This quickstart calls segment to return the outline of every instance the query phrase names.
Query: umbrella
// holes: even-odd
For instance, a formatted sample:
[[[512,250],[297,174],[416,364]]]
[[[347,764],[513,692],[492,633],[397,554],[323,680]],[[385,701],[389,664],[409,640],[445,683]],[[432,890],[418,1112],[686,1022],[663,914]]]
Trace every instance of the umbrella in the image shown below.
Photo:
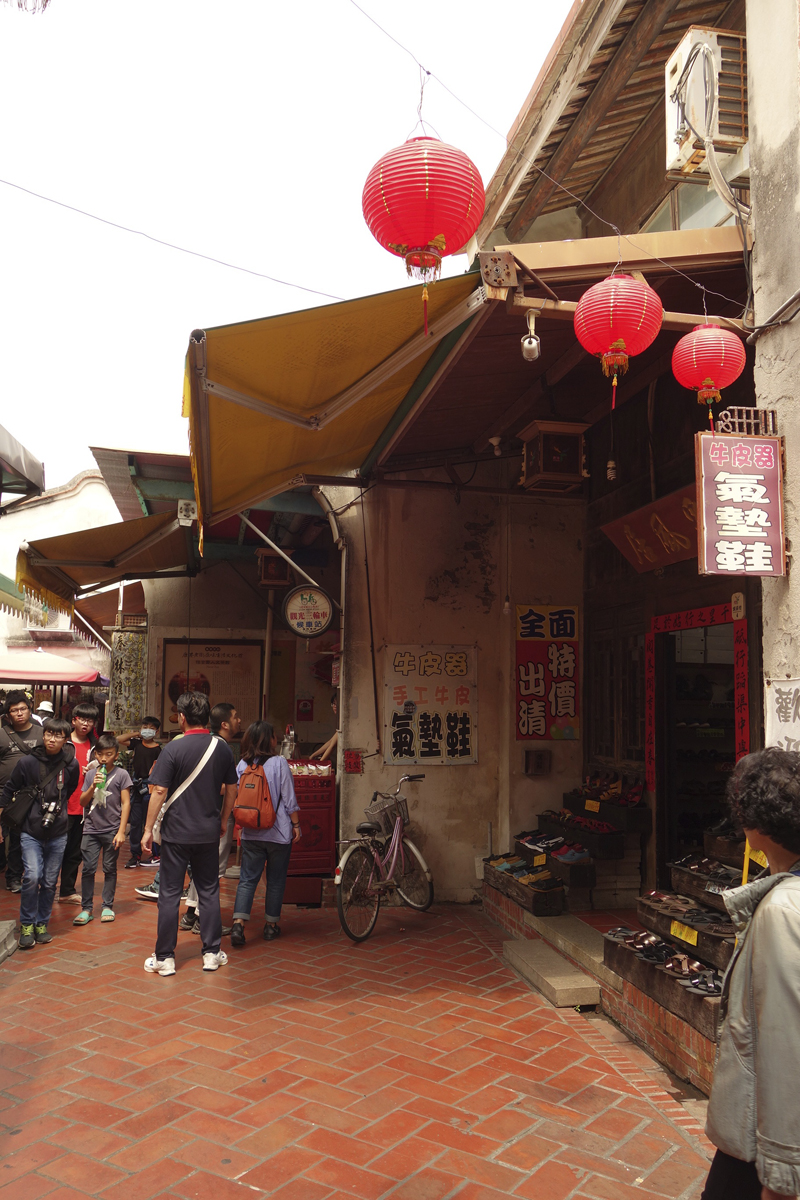
[[[84,661],[77,661],[40,650],[31,651],[9,652],[0,656],[0,683],[17,682],[46,683],[54,684],[85,683],[107,684],[107,680],[94,668]]]

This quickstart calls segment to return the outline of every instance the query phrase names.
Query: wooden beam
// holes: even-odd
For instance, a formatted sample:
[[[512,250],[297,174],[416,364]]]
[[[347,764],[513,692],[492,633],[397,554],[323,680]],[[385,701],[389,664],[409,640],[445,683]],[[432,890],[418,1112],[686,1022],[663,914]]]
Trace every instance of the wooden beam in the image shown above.
[[[648,0],[586,102],[547,164],[547,173],[556,180],[564,179],[599,125],[607,116],[609,110],[634,72],[653,41],[678,6],[680,0]],[[508,227],[510,237],[519,237],[544,209],[557,185],[541,174]]]
[[[552,387],[572,371],[587,353],[577,341],[566,352],[559,357],[545,373],[541,376],[510,406],[500,415],[494,418],[484,431],[476,440],[473,446],[474,452],[479,453],[489,445],[489,437],[501,436],[528,413],[531,408],[545,393],[547,388]]]
[[[671,370],[671,351],[660,356],[649,364],[636,374],[629,377],[623,377],[623,384],[617,388],[616,408],[618,408],[663,375]],[[603,401],[592,408],[582,419],[589,424],[593,424],[608,414],[610,410],[610,386],[609,394]]]
[[[721,326],[729,329],[743,337],[750,332],[743,327],[741,320],[709,314],[674,312],[665,310],[660,331],[689,332],[698,324],[707,323]],[[522,313],[533,311],[544,318],[573,321],[578,302],[552,300],[538,297],[519,297],[514,295],[509,304],[509,311]]]

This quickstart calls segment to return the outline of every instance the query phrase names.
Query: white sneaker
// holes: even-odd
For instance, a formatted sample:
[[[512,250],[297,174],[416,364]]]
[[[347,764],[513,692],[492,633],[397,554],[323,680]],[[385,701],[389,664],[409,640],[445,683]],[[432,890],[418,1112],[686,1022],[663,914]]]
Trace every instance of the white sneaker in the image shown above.
[[[163,960],[157,960],[154,955],[146,959],[144,965],[144,970],[148,973],[156,973],[162,976],[170,976],[176,973],[175,961],[173,957],[169,957]],[[216,956],[210,955],[206,957],[214,958]]]
[[[228,956],[224,951],[220,950],[219,952],[215,953],[208,952],[203,954],[203,971],[216,971],[219,967],[228,964]]]

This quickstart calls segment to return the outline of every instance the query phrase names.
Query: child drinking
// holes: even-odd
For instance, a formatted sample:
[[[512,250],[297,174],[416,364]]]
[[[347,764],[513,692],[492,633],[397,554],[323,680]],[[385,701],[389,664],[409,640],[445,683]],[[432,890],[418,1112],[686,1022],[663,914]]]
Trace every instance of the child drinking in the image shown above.
[[[115,921],[114,903],[119,849],[124,843],[126,827],[129,819],[131,778],[127,771],[117,766],[118,744],[114,734],[104,733],[98,738],[94,750],[96,764],[88,768],[80,801],[86,813],[81,847],[83,864],[82,881],[81,911],[73,921],[73,925],[85,925],[93,919],[93,900],[95,876],[101,851],[104,876],[101,922]]]

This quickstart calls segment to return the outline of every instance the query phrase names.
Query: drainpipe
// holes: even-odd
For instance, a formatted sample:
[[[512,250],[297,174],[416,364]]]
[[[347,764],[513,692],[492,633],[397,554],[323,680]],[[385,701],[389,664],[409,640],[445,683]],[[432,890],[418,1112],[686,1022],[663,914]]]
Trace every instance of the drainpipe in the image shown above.
[[[334,541],[340,552],[340,676],[339,690],[340,698],[338,723],[341,727],[344,704],[341,701],[344,696],[345,666],[344,652],[345,648],[346,587],[347,575],[347,546],[346,539],[340,529],[334,509],[324,493],[319,486],[312,488],[312,493],[327,517]],[[343,770],[343,755],[341,747],[341,730],[338,729],[340,744],[337,760],[337,778],[340,783]]]

